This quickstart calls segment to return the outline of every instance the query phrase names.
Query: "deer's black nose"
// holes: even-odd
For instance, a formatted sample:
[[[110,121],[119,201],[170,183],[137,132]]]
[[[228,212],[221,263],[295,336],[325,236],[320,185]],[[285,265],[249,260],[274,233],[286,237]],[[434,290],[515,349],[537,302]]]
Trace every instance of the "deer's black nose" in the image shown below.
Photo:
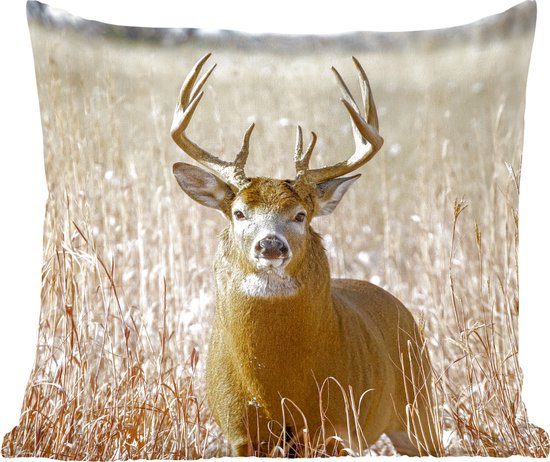
[[[284,258],[288,255],[288,248],[283,241],[274,235],[269,235],[262,239],[257,242],[256,247],[256,254],[261,257],[269,259]]]

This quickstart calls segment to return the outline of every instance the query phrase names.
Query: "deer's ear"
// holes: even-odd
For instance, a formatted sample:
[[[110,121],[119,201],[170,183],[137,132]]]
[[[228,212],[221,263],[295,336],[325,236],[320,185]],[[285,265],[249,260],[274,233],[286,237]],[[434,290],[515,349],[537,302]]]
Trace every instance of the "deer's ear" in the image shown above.
[[[225,212],[234,195],[229,186],[214,175],[202,169],[192,165],[184,163],[177,163],[173,165],[173,172],[178,183],[185,193],[202,205]]]
[[[360,174],[350,177],[336,178],[317,184],[316,188],[317,198],[316,196],[317,208],[315,216],[321,216],[331,214],[336,207],[353,182],[359,178]]]

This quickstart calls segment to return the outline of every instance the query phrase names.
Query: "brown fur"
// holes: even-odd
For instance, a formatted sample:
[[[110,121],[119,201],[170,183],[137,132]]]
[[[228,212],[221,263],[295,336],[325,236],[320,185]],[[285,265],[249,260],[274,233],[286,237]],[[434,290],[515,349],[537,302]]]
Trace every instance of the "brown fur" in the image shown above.
[[[392,295],[368,282],[352,280],[331,280],[328,262],[319,235],[308,225],[301,255],[295,256],[287,270],[298,282],[298,291],[292,296],[267,299],[248,296],[239,289],[244,277],[254,269],[233,238],[231,226],[222,232],[214,266],[216,281],[216,312],[207,365],[207,395],[214,416],[238,455],[248,455],[269,437],[267,423],[272,420],[283,423],[281,398],[289,398],[306,416],[309,429],[312,433],[321,426],[318,387],[330,376],[347,390],[352,387],[356,399],[369,389],[360,411],[360,425],[368,443],[374,443],[383,432],[395,436],[394,441],[402,445],[402,433],[412,426],[420,427],[428,437],[420,436],[399,448],[403,453],[414,454],[418,445],[424,448],[420,453],[438,454],[440,450],[435,423],[431,419],[430,365],[427,353],[422,347],[422,336],[410,312]],[[313,209],[312,201],[308,204],[286,183],[279,180],[255,179],[238,196],[252,207],[271,207],[279,212],[293,202],[302,200],[309,212]],[[345,408],[340,389],[333,383],[323,397],[324,404],[328,406],[327,416],[335,430],[347,434]],[[406,408],[415,396],[416,423],[406,418]],[[409,347],[412,353],[413,365],[409,360]],[[301,428],[290,428],[295,433]]]

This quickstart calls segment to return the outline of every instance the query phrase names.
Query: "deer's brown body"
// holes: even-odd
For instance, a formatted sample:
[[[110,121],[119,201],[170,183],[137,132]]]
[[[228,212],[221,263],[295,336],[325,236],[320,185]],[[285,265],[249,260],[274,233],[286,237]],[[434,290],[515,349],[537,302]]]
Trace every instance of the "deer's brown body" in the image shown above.
[[[181,187],[193,198],[204,205],[218,209],[230,220],[230,226],[222,233],[214,264],[216,283],[216,311],[207,364],[207,396],[214,416],[237,455],[259,454],[278,431],[299,437],[304,427],[313,433],[322,427],[326,438],[336,435],[362,435],[362,440],[372,445],[383,432],[391,438],[398,451],[407,454],[440,454],[438,431],[432,413],[430,362],[417,326],[410,312],[391,294],[368,282],[330,278],[330,270],[320,237],[311,227],[312,218],[331,213],[356,177],[341,177],[371,159],[381,145],[376,112],[364,71],[356,61],[362,80],[364,117],[340,78],[356,141],[356,153],[346,162],[322,169],[310,170],[308,164],[315,142],[315,134],[304,155],[300,128],[296,150],[297,179],[246,178],[244,168],[252,126],[246,133],[241,152],[234,163],[223,162],[203,151],[186,137],[184,131],[202,95],[200,91],[211,70],[196,84],[197,76],[208,55],[195,66],[183,85],[171,135],[183,149],[217,174],[212,174],[187,164],[175,163],[174,172]],[[354,400],[355,412],[350,414],[353,406],[343,400]]]
[[[328,264],[320,240],[312,233],[309,255],[317,255],[316,259],[310,258],[296,275],[301,287],[293,296],[259,300],[244,293],[240,286],[245,274],[228,273],[225,269],[238,267],[230,251],[230,230],[226,230],[216,257],[216,313],[207,366],[208,399],[215,417],[238,454],[249,454],[250,435],[257,435],[259,422],[260,441],[269,441],[267,421],[283,422],[282,397],[289,398],[306,417],[309,430],[321,428],[321,413],[319,409],[319,388],[327,377],[332,377],[347,390],[351,385],[357,400],[362,393],[369,390],[360,409],[361,425],[366,441],[374,444],[382,432],[391,434],[407,432],[406,416],[407,396],[415,396],[429,377],[429,363],[425,352],[420,351],[421,340],[415,322],[409,311],[394,297],[382,289],[367,282],[352,280],[330,280]],[[323,392],[323,405],[328,406],[326,416],[338,434],[347,436],[347,424],[342,393],[336,383],[329,383],[330,396]],[[407,344],[412,339],[412,355],[425,361],[426,371],[405,391],[404,383],[411,378]],[[422,417],[427,428],[432,425],[427,414]],[[416,396],[421,400],[428,400],[428,396]],[[416,452],[412,449],[400,448],[405,452]],[[299,420],[298,412],[290,412]]]

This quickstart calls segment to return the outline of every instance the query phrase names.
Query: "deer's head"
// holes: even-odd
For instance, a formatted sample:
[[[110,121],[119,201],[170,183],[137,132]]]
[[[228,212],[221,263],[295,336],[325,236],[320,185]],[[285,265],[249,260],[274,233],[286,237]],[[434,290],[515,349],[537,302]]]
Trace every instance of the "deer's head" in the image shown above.
[[[215,64],[199,80],[199,74],[210,53],[196,63],[184,82],[176,108],[171,133],[174,140],[184,151],[210,171],[186,163],[176,163],[173,168],[174,174],[181,188],[192,198],[203,205],[219,210],[230,222],[230,233],[250,271],[259,272],[293,273],[301,264],[305,255],[308,242],[314,233],[310,226],[312,219],[332,212],[350,186],[360,175],[342,177],[369,161],[382,146],[383,140],[378,133],[378,119],[369,84],[365,73],[358,61],[353,59],[359,73],[362,92],[362,111],[358,106],[339,74],[333,69],[343,93],[343,102],[350,115],[356,147],[355,151],[347,160],[328,167],[309,169],[309,163],[316,141],[316,133],[311,133],[311,140],[304,152],[302,130],[298,126],[294,161],[297,175],[291,181],[268,178],[248,178],[244,171],[249,149],[249,142],[254,124],[249,127],[244,136],[241,149],[233,162],[224,161],[200,148],[186,136],[185,131],[203,94],[202,87],[213,70]]]

